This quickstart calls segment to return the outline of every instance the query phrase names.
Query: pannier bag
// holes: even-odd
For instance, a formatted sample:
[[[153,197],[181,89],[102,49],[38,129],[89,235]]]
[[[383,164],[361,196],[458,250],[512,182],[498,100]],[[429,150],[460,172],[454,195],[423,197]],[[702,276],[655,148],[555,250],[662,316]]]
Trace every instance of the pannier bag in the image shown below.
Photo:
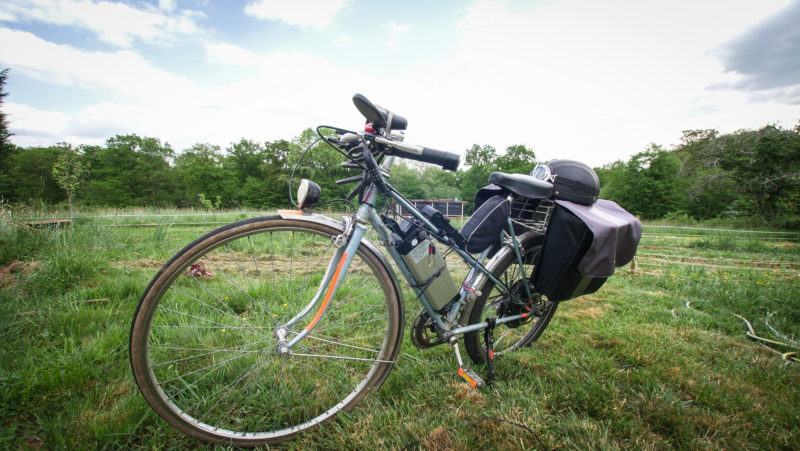
[[[579,296],[596,292],[614,272],[614,268],[624,266],[632,260],[636,252],[641,235],[642,228],[639,220],[615,203],[607,200],[597,200],[594,205],[586,206],[563,200],[556,200],[556,207],[546,233],[539,259],[530,278],[538,292],[546,296],[552,301],[565,301]]]
[[[470,218],[461,229],[460,233],[464,240],[464,249],[470,253],[479,253],[492,246],[494,247],[490,255],[496,252],[502,246],[501,234],[507,227],[507,220],[509,216],[510,208],[510,203],[506,197],[502,196],[494,196],[488,198],[478,207]]]

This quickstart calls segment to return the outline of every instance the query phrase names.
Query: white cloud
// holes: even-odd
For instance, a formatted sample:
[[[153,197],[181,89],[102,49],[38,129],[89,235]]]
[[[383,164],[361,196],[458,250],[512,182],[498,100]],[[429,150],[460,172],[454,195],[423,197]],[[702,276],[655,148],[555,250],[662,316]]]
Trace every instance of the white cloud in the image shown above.
[[[502,19],[505,13],[507,2],[495,2],[488,0],[479,0],[470,7],[467,15],[463,20],[458,22],[459,28],[472,28],[492,26]]]
[[[402,101],[392,107],[416,124],[452,123],[451,134],[425,132],[418,141],[430,146],[461,151],[472,143],[491,144],[501,149],[516,142],[532,146],[540,158],[572,158],[599,165],[641,151],[651,140],[665,145],[676,143],[685,129],[717,127],[729,131],[744,127],[756,127],[777,119],[797,121],[798,112],[783,105],[768,104],[758,105],[748,104],[746,96],[733,93],[710,93],[706,88],[712,81],[724,79],[719,62],[707,53],[715,46],[781,6],[785,1],[743,5],[741,9],[729,9],[724,1],[704,2],[679,1],[655,2],[613,1],[562,1],[524,13],[507,13],[505,2],[482,1],[472,6],[464,20],[458,23],[464,32],[457,53],[418,75],[425,85],[412,97],[429,103],[425,109]],[[403,84],[407,92],[413,92],[410,84]],[[716,26],[707,27],[711,17]]]
[[[335,41],[337,46],[341,46],[340,47],[349,43],[352,42],[352,39],[345,35],[343,35]]]
[[[175,4],[173,0],[160,1],[161,11],[150,5],[145,5],[145,9],[137,9],[127,4],[103,1],[97,2],[86,0],[4,0],[0,5],[0,21],[19,22],[36,22],[84,29],[95,33],[100,40],[121,47],[130,47],[135,39],[154,44],[170,44],[181,36],[201,35],[205,32],[196,23],[206,17],[201,11],[183,10],[172,14]]]
[[[386,47],[393,48],[399,47],[399,42],[394,40],[391,40],[384,43],[385,48]]]
[[[228,44],[210,45],[206,48],[210,62],[251,68],[254,77],[240,82],[213,88],[200,89],[186,79],[162,71],[132,52],[86,52],[44,41],[28,33],[0,28],[0,63],[13,67],[16,76],[28,76],[42,82],[100,91],[107,100],[70,115],[58,112],[35,109],[22,103],[6,103],[15,145],[50,145],[61,140],[72,143],[100,144],[113,135],[132,133],[157,137],[170,142],[178,151],[198,142],[209,142],[223,146],[241,137],[259,140],[285,139],[299,134],[304,128],[323,123],[350,124],[362,122],[350,99],[350,95],[376,83],[386,83],[366,76],[360,70],[338,67],[324,59],[300,53],[275,52],[267,55],[259,55],[242,48]]]
[[[247,4],[244,10],[246,14],[262,19],[283,21],[291,25],[303,27],[315,27],[320,28],[329,24],[332,20],[333,16],[345,6],[345,2],[341,0],[258,0]]]
[[[724,131],[758,127],[776,119],[792,125],[800,118],[796,108],[773,103],[748,103],[747,94],[706,90],[710,84],[727,80],[718,61],[709,51],[783,5],[786,0],[767,0],[730,9],[724,1],[696,2],[692,1],[646,2],[609,0],[605,1],[565,1],[523,13],[509,13],[502,3],[482,2],[471,8],[462,25],[458,50],[409,72],[406,61],[385,60],[380,77],[306,53],[274,52],[262,55],[231,44],[206,45],[207,58],[210,63],[245,68],[248,79],[202,90],[186,79],[167,73],[133,52],[86,52],[44,41],[29,34],[0,28],[0,61],[20,74],[45,82],[102,91],[108,100],[73,115],[9,106],[15,144],[49,144],[66,139],[74,144],[100,141],[118,132],[160,137],[182,150],[197,141],[223,145],[239,138],[266,140],[293,137],[306,127],[324,123],[353,129],[364,123],[349,99],[356,91],[410,119],[407,141],[462,154],[472,143],[491,144],[501,150],[514,143],[531,146],[540,159],[571,158],[598,165],[642,151],[650,141],[667,145],[677,141],[683,129],[718,128]]]
[[[159,8],[165,11],[169,12],[173,11],[176,7],[177,6],[175,0],[158,0]]]
[[[408,31],[414,27],[411,25],[399,25],[392,21],[388,25],[390,29],[390,33],[393,35],[399,35],[404,33]]]
[[[115,95],[122,95],[127,98],[160,104],[173,101],[184,101],[197,93],[194,85],[187,79],[169,74],[153,66],[139,55],[126,49],[115,52],[92,52],[82,51],[70,46],[58,45],[41,39],[30,33],[0,27],[0,60],[5,66],[12,67],[16,73],[28,76],[42,82],[78,87],[91,90],[104,90],[111,89]]]

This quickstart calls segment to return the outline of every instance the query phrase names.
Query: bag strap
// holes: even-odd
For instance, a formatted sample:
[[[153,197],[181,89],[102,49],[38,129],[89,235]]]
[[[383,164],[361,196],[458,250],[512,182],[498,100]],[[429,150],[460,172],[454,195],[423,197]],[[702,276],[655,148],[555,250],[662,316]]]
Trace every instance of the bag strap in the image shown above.
[[[592,186],[579,181],[570,179],[565,177],[556,175],[553,184],[560,185],[572,188],[576,190],[582,191],[587,193],[594,197],[599,196],[600,190]]]

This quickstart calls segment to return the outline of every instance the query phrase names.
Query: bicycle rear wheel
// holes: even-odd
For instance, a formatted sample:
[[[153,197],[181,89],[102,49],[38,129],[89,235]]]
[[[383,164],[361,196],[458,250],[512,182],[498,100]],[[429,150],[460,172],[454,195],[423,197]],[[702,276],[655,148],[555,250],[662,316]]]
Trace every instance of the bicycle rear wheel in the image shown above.
[[[532,305],[526,305],[532,310],[525,310],[525,306],[519,306],[513,303],[509,296],[491,281],[487,279],[480,290],[482,294],[464,313],[470,325],[482,322],[488,315],[499,318],[524,313],[529,315],[524,319],[497,325],[494,332],[494,357],[499,356],[531,344],[537,340],[549,323],[557,308],[558,303],[549,301],[538,294],[529,280],[533,270],[536,257],[540,251],[543,240],[543,235],[532,232],[519,236],[525,279],[520,276],[519,263],[513,248],[509,246],[504,247],[491,262],[487,269],[520,298],[524,299],[527,295],[523,283],[528,283],[533,297],[533,303],[543,312],[541,317],[529,314],[533,309]],[[487,354],[483,339],[483,330],[465,334],[464,339],[466,352],[474,362],[479,364],[486,362]]]
[[[238,222],[209,233],[183,249],[161,269],[143,295],[133,321],[130,340],[131,363],[136,381],[149,405],[170,424],[190,436],[210,442],[247,446],[279,443],[351,409],[390,372],[401,340],[402,314],[397,289],[380,259],[362,243],[344,280],[313,331],[293,349],[292,356],[278,355],[276,330],[304,309],[316,291],[327,294],[327,287],[320,286],[336,249],[330,238],[342,232],[331,226],[273,217]],[[320,306],[316,306],[297,323],[287,327],[288,339],[294,338],[315,316]]]

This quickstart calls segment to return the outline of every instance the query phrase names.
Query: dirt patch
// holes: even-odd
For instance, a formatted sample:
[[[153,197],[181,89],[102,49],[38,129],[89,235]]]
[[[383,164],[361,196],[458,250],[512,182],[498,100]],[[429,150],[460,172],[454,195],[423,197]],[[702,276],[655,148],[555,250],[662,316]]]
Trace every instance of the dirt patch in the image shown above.
[[[33,269],[41,264],[40,262],[28,262],[12,261],[6,267],[0,268],[0,288],[5,287],[14,288],[18,282],[32,271]]]
[[[605,315],[605,311],[612,306],[609,304],[600,304],[597,300],[590,298],[580,298],[569,302],[569,307],[563,310],[559,309],[558,315],[573,319],[590,319],[597,320]]]
[[[466,384],[461,383],[450,386],[455,389],[455,397],[458,402],[468,401],[472,406],[485,406],[485,401],[483,395],[480,391]]]
[[[158,269],[163,266],[164,262],[150,259],[140,259],[136,260],[124,261],[117,263],[119,267],[125,266],[130,267],[137,267],[149,269]]]
[[[24,439],[24,442],[26,446],[30,448],[35,449],[41,448],[44,444],[42,440],[35,436],[34,436]]]
[[[445,428],[441,427],[431,432],[431,438],[423,443],[423,445],[427,451],[454,451],[452,441]]]

